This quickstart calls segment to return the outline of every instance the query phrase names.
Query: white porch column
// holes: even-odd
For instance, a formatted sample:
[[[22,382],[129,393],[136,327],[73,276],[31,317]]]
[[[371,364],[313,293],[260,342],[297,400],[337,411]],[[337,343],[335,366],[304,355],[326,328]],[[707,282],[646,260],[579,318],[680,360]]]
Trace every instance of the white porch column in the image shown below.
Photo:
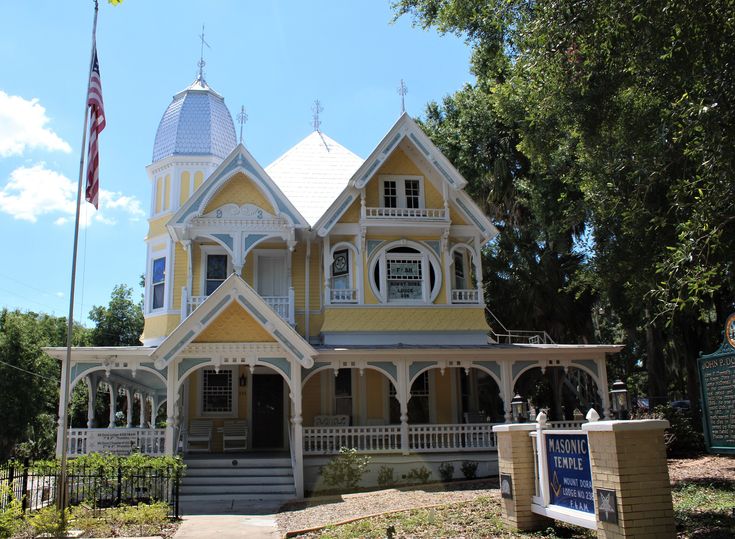
[[[167,374],[167,392],[166,411],[165,446],[165,455],[174,455],[176,451],[175,443],[176,441],[176,428],[175,424],[176,414],[176,373],[178,369],[175,361],[168,365]]]
[[[115,383],[111,382],[107,382],[110,389],[110,401],[109,428],[114,428],[115,424],[117,409],[117,399],[119,390],[119,386]]]
[[[512,413],[511,402],[514,396],[513,391],[512,362],[511,360],[506,360],[501,363],[501,373],[502,379],[501,390],[501,394],[503,401],[504,415],[505,423],[512,423]]]
[[[95,375],[89,375],[84,378],[88,388],[88,399],[87,422],[87,428],[94,428],[95,424],[95,408],[98,384],[98,377]]]
[[[124,390],[126,398],[126,428],[133,428],[133,396],[134,394],[132,389],[126,386]]]
[[[604,418],[608,420],[612,419],[610,396],[608,390],[608,381],[606,367],[606,359],[604,355],[600,358],[595,358],[595,362],[598,368],[599,378],[595,380],[598,390],[598,394],[601,400]]]
[[[147,397],[144,393],[139,393],[140,399],[139,422],[139,428],[144,429],[146,426],[146,418],[145,409],[146,405]]]
[[[407,405],[410,398],[410,390],[408,376],[408,365],[402,362],[398,366],[398,387],[396,393],[396,397],[398,398],[400,407],[401,435],[401,450],[404,455],[409,454],[409,439],[408,410]]]
[[[302,383],[301,368],[297,363],[292,370],[292,388],[291,397],[293,409],[293,416],[291,420],[293,429],[293,440],[294,446],[292,450],[294,457],[295,465],[293,470],[295,489],[297,498],[304,498],[303,450]]]

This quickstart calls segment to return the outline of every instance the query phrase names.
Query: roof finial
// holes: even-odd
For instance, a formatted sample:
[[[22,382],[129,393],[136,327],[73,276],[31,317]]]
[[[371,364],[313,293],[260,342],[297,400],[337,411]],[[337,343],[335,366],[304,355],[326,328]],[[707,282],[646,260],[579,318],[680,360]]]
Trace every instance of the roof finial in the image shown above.
[[[401,97],[401,112],[405,114],[405,95],[407,94],[408,90],[406,85],[403,79],[400,80],[400,85],[397,90],[397,92]]]
[[[202,26],[202,32],[199,36],[201,43],[200,61],[198,63],[199,71],[198,76],[198,80],[204,81],[204,67],[206,63],[204,59],[204,47],[206,44],[207,48],[211,48],[209,44],[205,40],[204,27],[204,23]]]
[[[319,100],[317,98],[312,106],[313,118],[313,128],[315,132],[320,132],[320,128],[321,122],[319,118],[320,113],[324,110]]]
[[[243,128],[244,124],[248,121],[248,116],[245,108],[242,104],[241,109],[236,118],[240,125],[240,139],[239,141],[242,145],[243,135]]]

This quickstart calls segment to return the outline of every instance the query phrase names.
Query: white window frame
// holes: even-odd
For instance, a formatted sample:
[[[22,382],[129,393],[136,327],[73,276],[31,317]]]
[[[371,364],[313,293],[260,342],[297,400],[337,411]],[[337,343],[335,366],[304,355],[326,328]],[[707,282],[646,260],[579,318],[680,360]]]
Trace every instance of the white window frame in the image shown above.
[[[238,403],[238,386],[239,382],[238,373],[235,369],[238,367],[219,367],[219,373],[230,370],[232,378],[231,384],[232,400],[232,410],[229,412],[203,412],[203,406],[204,398],[203,394],[204,390],[204,370],[216,370],[213,365],[208,365],[198,370],[197,412],[199,417],[238,417],[239,408]]]
[[[262,257],[282,257],[284,265],[286,269],[286,295],[288,295],[288,290],[291,285],[290,282],[290,266],[288,263],[288,251],[284,249],[255,249],[252,251],[253,255],[253,286],[257,293],[259,290],[259,282],[260,268],[259,259]]]
[[[149,292],[149,297],[148,305],[150,313],[165,311],[168,304],[168,286],[167,271],[170,271],[169,260],[165,252],[151,253],[149,267],[149,278],[147,284]],[[164,277],[162,282],[153,282],[154,264],[158,259],[164,259]],[[157,284],[163,284],[163,302],[161,306],[154,308],[154,291]]]
[[[227,251],[227,250],[220,246],[214,245],[202,245],[200,248],[200,291],[202,296],[206,296],[206,284],[207,278],[206,274],[207,268],[207,259],[209,255],[227,255],[227,274],[225,279],[233,272],[232,265],[232,258]]]
[[[380,185],[380,199],[379,207],[385,208],[385,181],[396,181],[396,187],[397,203],[396,208],[407,209],[406,198],[406,180],[417,180],[419,184],[419,204],[417,209],[425,209],[425,197],[424,180],[423,176],[399,175],[379,175]]]
[[[382,303],[396,305],[419,305],[432,304],[440,292],[443,278],[441,265],[438,260],[429,249],[415,242],[402,240],[393,242],[383,247],[373,255],[369,268],[368,280],[374,295]],[[392,300],[388,298],[387,266],[389,258],[417,259],[421,260],[422,284],[422,297],[417,299],[400,299]],[[419,253],[389,253],[389,251],[398,247],[407,247],[417,250]],[[380,287],[376,286],[374,276],[376,265],[379,269]],[[433,288],[430,288],[430,267],[433,267],[435,277]]]

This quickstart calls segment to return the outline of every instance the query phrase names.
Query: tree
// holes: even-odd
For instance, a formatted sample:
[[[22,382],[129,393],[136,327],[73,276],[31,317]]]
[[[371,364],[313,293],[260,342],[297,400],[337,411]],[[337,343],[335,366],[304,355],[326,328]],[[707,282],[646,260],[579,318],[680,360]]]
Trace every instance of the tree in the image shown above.
[[[91,332],[91,341],[93,346],[139,346],[144,324],[144,319],[141,307],[132,300],[132,288],[121,284],[114,287],[108,307],[94,306],[90,312],[89,317],[96,325]]]
[[[581,202],[590,245],[584,254],[589,259],[569,285],[596,296],[621,326],[632,353],[639,353],[649,372],[649,396],[665,399],[670,389],[667,377],[684,384],[692,402],[698,401],[695,361],[699,351],[715,346],[735,291],[732,263],[735,244],[735,155],[732,151],[735,134],[735,1],[647,1],[563,0],[552,3],[530,3],[521,1],[403,0],[395,4],[397,15],[410,14],[421,25],[465,36],[473,48],[472,65],[478,88],[490,91],[495,110],[518,129],[518,149],[524,153],[534,176],[560,182],[563,187],[550,193],[562,217]],[[582,194],[569,205],[567,194]]]

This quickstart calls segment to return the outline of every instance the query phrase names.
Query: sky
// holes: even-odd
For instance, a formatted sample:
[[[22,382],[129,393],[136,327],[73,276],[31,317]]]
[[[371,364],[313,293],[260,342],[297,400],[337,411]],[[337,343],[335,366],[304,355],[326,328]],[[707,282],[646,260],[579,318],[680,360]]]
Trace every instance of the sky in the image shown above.
[[[113,287],[120,283],[133,287],[136,300],[142,292],[138,282],[145,268],[145,237],[150,201],[150,184],[144,167],[150,163],[156,128],[173,95],[195,80],[201,51],[200,35],[204,24],[205,79],[224,99],[234,118],[244,105],[248,118],[243,135],[245,145],[264,168],[312,131],[312,103],[318,98],[322,106],[320,130],[365,159],[400,115],[401,100],[397,90],[402,78],[407,85],[406,111],[421,118],[427,103],[452,93],[474,79],[469,71],[470,50],[461,38],[422,30],[405,17],[394,23],[389,0],[197,0],[125,0],[117,7],[100,0],[97,43],[107,126],[100,136],[100,209],[83,202],[74,318],[89,326],[88,314],[93,305],[107,305]],[[75,205],[91,44],[93,1],[40,0],[35,2],[2,2],[4,26],[0,38],[0,229],[6,243],[0,258],[0,307],[64,316],[68,315]]]

